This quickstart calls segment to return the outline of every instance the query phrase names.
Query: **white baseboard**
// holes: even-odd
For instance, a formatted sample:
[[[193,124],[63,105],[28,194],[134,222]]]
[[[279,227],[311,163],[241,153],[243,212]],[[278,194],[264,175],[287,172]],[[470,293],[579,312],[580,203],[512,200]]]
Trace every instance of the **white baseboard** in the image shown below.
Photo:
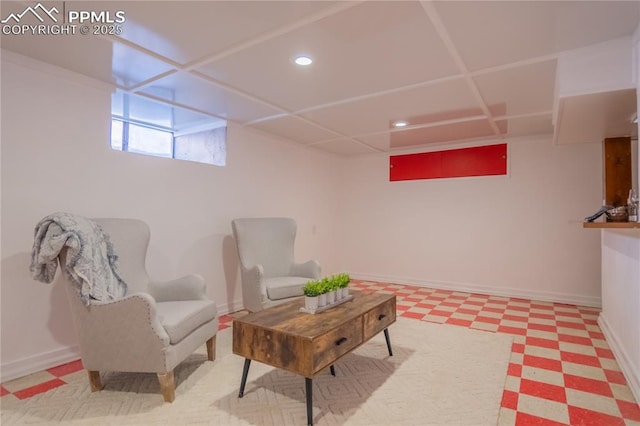
[[[392,276],[375,275],[353,272],[349,272],[350,277],[361,280],[413,285],[415,286],[472,293],[476,293],[508,297],[523,298],[527,299],[569,304],[601,308],[601,298],[550,292],[546,292],[481,285],[470,283],[466,283],[442,281]]]
[[[221,305],[217,305],[218,314],[220,315],[224,315],[242,310],[244,309],[243,304],[241,299],[239,300],[235,300],[230,303],[226,303]]]
[[[620,339],[609,325],[603,313],[600,313],[598,320],[598,324],[604,335],[607,342],[613,353],[616,360],[620,367],[622,372],[633,395],[637,401],[640,401],[640,371],[637,364],[638,360],[632,360],[622,344]]]
[[[1,382],[5,382],[67,363],[80,359],[79,347],[75,346],[57,349],[53,351],[43,353],[7,363],[2,364],[0,370],[0,378]]]

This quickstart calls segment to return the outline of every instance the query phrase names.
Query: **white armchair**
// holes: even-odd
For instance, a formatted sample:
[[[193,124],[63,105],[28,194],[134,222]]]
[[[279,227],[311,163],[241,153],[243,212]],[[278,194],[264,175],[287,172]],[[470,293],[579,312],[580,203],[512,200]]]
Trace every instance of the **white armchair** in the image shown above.
[[[204,279],[195,275],[161,283],[150,282],[145,267],[146,254],[150,238],[149,228],[143,221],[130,219],[95,219],[101,228],[109,236],[118,259],[117,263],[119,274],[127,284],[127,294],[118,300],[107,302],[91,300],[88,306],[81,300],[76,287],[65,272],[67,293],[78,337],[83,366],[88,371],[92,392],[102,389],[100,371],[149,372],[158,374],[162,394],[165,401],[172,402],[176,396],[173,369],[205,342],[209,361],[215,360],[215,340],[218,327],[218,316],[215,303],[206,297]],[[59,260],[61,269],[65,271],[67,247],[60,252]]]
[[[290,218],[240,218],[232,221],[232,228],[237,247],[241,271],[243,302],[244,308],[252,312],[287,301],[293,297],[299,297],[303,295],[302,288],[309,280],[320,278],[321,274],[320,264],[315,260],[310,260],[304,263],[294,263],[294,245],[297,227],[295,221]]]

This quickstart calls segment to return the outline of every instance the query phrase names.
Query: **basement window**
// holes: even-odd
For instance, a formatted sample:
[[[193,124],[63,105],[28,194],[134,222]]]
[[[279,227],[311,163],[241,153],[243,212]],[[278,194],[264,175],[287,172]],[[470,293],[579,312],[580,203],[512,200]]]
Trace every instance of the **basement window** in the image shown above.
[[[112,96],[111,149],[146,155],[205,163],[224,167],[226,161],[226,122],[189,111],[180,110],[171,105],[124,93],[117,92]]]

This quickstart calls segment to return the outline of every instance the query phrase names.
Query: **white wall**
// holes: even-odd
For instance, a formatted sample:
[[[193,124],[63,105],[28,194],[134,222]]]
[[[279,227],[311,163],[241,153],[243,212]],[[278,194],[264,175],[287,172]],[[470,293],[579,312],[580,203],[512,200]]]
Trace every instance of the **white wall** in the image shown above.
[[[640,401],[640,229],[602,229],[602,292],[603,306],[598,322],[636,399]],[[640,80],[638,72],[640,68],[640,25],[634,33],[633,44],[634,77],[637,92],[640,92]],[[638,188],[638,170],[640,159],[637,144],[634,153],[637,160],[633,171],[634,187]],[[640,107],[640,96],[637,101]]]
[[[245,216],[290,216],[298,220],[297,259],[318,258],[326,273],[337,272],[339,257],[332,243],[336,214],[334,207],[340,183],[340,160],[235,126],[229,126],[227,167],[220,167],[113,151],[109,148],[110,90],[103,85],[55,68],[2,51],[2,186],[1,353],[2,381],[73,359],[75,339],[64,293],[57,282],[49,285],[32,280],[28,272],[34,227],[41,218],[55,211],[68,211],[89,217],[136,217],[145,220],[151,226],[151,241],[147,264],[152,279],[172,278],[190,272],[202,274],[208,282],[208,294],[215,299],[222,313],[241,308],[237,263],[230,225],[231,218]]]
[[[498,294],[593,305],[600,305],[600,258],[599,235],[582,228],[583,219],[598,209],[602,202],[602,181],[601,148],[600,144],[552,145],[550,137],[510,142],[508,149],[510,176],[388,182],[388,156],[380,155],[352,160],[347,166],[349,178],[345,182],[346,194],[342,220],[346,268],[354,277]]]
[[[603,305],[598,322],[619,364],[636,399],[640,401],[640,229],[626,229],[622,230],[608,229],[602,229],[602,293]]]

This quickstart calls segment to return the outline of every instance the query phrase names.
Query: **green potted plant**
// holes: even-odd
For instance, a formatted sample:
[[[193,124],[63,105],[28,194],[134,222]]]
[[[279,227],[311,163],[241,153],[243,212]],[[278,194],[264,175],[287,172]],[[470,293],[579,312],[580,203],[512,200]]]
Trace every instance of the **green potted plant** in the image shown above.
[[[330,283],[331,291],[336,294],[335,295],[335,302],[337,302],[341,300],[342,299],[339,284],[339,280],[338,280],[336,275],[332,275],[330,278]]]
[[[349,293],[348,287],[350,280],[350,279],[349,275],[345,273],[340,273],[342,274],[337,274],[335,280],[336,278],[339,294],[340,292],[340,299],[348,297]]]
[[[326,296],[326,301],[327,305],[330,305],[335,303],[336,299],[336,297],[334,285],[332,278],[333,277],[325,277],[321,280],[323,288],[323,289]]]
[[[319,306],[319,299],[324,290],[321,282],[316,280],[309,280],[303,288],[303,293],[305,297],[305,309],[311,311],[315,311]]]
[[[324,306],[336,304],[349,295],[347,287],[350,281],[349,275],[341,273],[315,280],[308,281],[303,288],[303,292],[305,297],[305,310],[313,313]]]

